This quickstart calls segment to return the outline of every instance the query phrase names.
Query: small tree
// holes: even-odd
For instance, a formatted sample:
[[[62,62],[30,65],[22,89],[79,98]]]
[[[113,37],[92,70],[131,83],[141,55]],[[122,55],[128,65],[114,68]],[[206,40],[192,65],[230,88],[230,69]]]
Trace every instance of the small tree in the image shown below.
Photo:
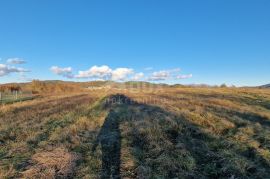
[[[225,83],[220,86],[222,88],[227,88],[227,85]]]
[[[32,92],[34,94],[36,94],[40,92],[46,91],[46,84],[44,82],[37,80],[33,80],[31,84]]]
[[[13,92],[17,92],[21,91],[21,87],[19,86],[10,86],[9,89],[13,94]]]

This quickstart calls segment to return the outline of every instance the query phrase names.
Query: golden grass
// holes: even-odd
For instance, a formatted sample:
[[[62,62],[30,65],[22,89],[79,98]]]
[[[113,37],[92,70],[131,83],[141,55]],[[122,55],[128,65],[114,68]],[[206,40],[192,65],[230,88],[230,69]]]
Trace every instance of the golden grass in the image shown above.
[[[33,155],[31,161],[34,164],[27,169],[27,170],[23,172],[23,177],[26,178],[39,178],[43,179],[54,178],[65,178],[70,177],[72,176],[74,172],[74,168],[79,157],[77,154],[68,152],[65,148],[56,148],[52,150],[44,152],[40,152]]]
[[[61,177],[86,178],[100,178],[108,169],[103,166],[109,157],[117,157],[119,161],[111,167],[112,171],[117,164],[120,168],[118,175],[124,178],[240,178],[267,178],[270,174],[270,90],[262,89],[228,88],[217,88],[164,87],[156,89],[138,90],[124,90],[120,89],[83,91],[58,95],[52,94],[29,101],[0,106],[0,178],[57,178]],[[97,140],[98,136],[104,137],[104,130],[106,135],[106,130],[119,135],[119,144],[111,155],[102,142]],[[108,103],[108,99],[120,97],[138,102],[119,104]],[[111,116],[117,119],[117,123],[111,121]],[[115,93],[122,93],[127,97],[122,97]],[[108,125],[115,126],[108,129]]]

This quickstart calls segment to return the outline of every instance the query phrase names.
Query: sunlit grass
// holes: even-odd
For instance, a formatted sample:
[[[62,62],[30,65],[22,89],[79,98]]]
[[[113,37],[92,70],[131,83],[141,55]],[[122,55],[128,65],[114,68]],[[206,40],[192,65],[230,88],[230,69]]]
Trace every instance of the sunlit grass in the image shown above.
[[[102,174],[103,159],[105,150],[102,145],[98,144],[96,150],[92,150],[96,140],[108,117],[112,115],[117,118],[120,138],[120,176],[130,178],[142,177],[150,178],[264,178],[270,175],[270,90],[255,89],[221,88],[170,88],[159,89],[158,93],[154,90],[141,91],[136,93],[125,90],[95,91],[43,97],[29,101],[0,106],[0,178],[11,177],[47,178],[45,176],[60,177],[89,178],[99,178]],[[119,97],[116,93],[122,93],[129,99],[138,103],[108,104],[108,98]],[[60,160],[66,161],[63,167],[59,162]],[[58,167],[63,169],[54,170]]]

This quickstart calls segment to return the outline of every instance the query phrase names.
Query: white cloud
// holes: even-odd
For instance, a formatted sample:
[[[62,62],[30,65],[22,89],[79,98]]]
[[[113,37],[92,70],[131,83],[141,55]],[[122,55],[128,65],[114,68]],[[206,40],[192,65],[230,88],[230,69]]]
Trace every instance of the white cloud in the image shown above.
[[[72,73],[72,68],[70,67],[61,68],[57,66],[52,66],[50,69],[52,72],[58,75],[59,75],[69,78],[73,78],[74,76]]]
[[[129,75],[133,73],[133,69],[127,68],[118,68],[112,71],[112,78],[110,79],[117,81],[123,81],[127,79]]]
[[[170,71],[164,70],[156,72],[153,72],[151,75],[148,79],[148,80],[153,81],[159,81],[166,80],[170,78]]]
[[[191,74],[187,74],[189,75],[179,75],[175,78],[178,79],[185,79],[192,78],[193,75]]]
[[[149,75],[145,76],[144,72],[139,72],[135,73],[134,69],[128,68],[123,68],[125,67],[113,69],[106,65],[98,66],[95,65],[90,68],[89,69],[84,71],[79,71],[75,76],[72,72],[72,68],[70,67],[62,68],[55,66],[51,67],[51,71],[56,74],[69,78],[75,78],[80,79],[82,78],[94,80],[106,80],[121,81],[132,80],[136,81],[140,80],[157,81],[159,81],[181,79],[191,78],[193,74],[185,75],[181,75],[179,74],[180,70],[179,68],[164,70],[154,72]]]
[[[78,75],[74,76],[77,78],[96,78],[107,79],[111,78],[112,73],[112,69],[105,65],[101,66],[94,66],[89,69],[85,71],[79,71]]]
[[[133,70],[129,68],[118,68],[114,70],[109,67],[109,66],[104,65],[102,66],[94,66],[89,69],[85,71],[80,71],[77,73],[79,74],[74,76],[77,78],[91,78],[107,80],[123,81],[127,79],[129,75],[133,73]]]
[[[4,64],[0,64],[0,76],[4,76],[9,74],[12,73],[19,73],[24,72],[28,72],[30,71],[23,68],[19,68],[10,66]]]
[[[72,68],[71,67],[61,68],[57,66],[53,66],[50,68],[52,69],[50,70],[56,74],[71,73],[72,72]]]
[[[140,72],[141,73],[136,73],[132,78],[132,80],[136,81],[140,80],[144,77],[144,73]]]
[[[173,69],[163,70],[155,72],[152,73],[148,78],[149,81],[160,81],[169,80],[180,79],[184,79],[191,78],[192,76],[192,74],[186,75],[179,75],[179,74],[181,70],[180,68],[175,68]]]
[[[9,58],[8,60],[7,58],[7,63],[12,64],[22,64],[26,63],[26,61],[20,58]]]

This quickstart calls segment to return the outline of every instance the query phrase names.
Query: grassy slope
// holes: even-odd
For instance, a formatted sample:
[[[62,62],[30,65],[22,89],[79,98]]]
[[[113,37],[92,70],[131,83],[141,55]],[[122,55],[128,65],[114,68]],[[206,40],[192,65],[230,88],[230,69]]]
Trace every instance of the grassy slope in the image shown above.
[[[47,99],[35,100],[1,107],[0,116],[0,178],[7,177],[24,177],[44,178],[51,176],[65,177],[72,176],[76,178],[96,178],[109,173],[129,178],[141,177],[150,178],[228,178],[232,177],[239,178],[267,178],[270,174],[270,92],[266,90],[246,89],[168,88],[157,91],[151,91],[132,93],[121,91],[126,96],[118,95],[109,96],[118,92],[87,94],[80,94],[67,97],[51,97]],[[124,104],[115,104],[110,99],[119,99],[127,102]],[[134,100],[138,103],[129,102]]]

